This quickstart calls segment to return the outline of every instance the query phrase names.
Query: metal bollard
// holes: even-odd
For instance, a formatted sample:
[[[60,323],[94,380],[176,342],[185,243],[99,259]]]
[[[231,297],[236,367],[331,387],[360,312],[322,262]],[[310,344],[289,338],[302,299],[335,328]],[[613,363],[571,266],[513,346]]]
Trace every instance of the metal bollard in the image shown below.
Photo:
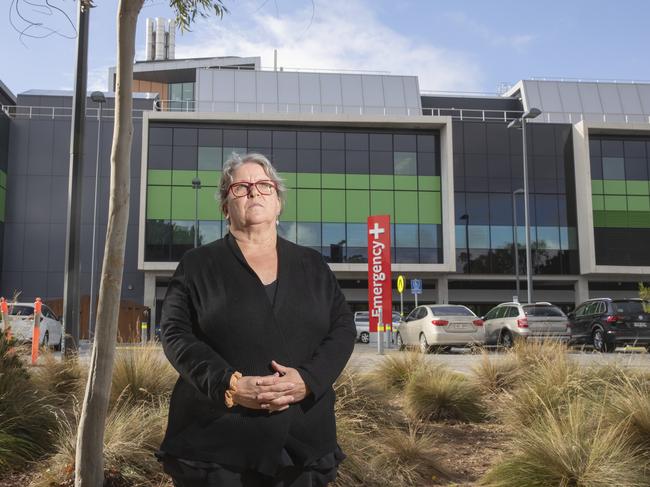
[[[141,324],[141,341],[143,345],[145,345],[147,341],[148,333],[148,324],[146,321],[142,321]]]
[[[36,365],[38,358],[39,353],[40,335],[40,322],[41,318],[42,304],[41,299],[37,297],[34,306],[34,321],[32,341],[32,365]]]

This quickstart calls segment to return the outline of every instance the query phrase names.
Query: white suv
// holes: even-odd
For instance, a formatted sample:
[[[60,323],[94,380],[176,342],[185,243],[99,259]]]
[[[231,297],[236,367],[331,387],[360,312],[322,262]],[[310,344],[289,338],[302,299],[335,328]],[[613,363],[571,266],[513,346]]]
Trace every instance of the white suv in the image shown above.
[[[540,302],[528,304],[523,304],[515,302],[500,303],[488,312],[484,318],[485,337],[486,345],[500,345],[506,347],[512,347],[516,338],[543,340],[551,340],[569,341],[569,320],[562,310],[553,304],[546,302]]]
[[[16,340],[20,342],[32,342],[34,319],[34,303],[8,303],[9,313],[8,320],[11,327],[12,333]],[[59,319],[52,311],[49,307],[44,304],[42,306],[42,316],[39,328],[40,328],[39,342],[41,346],[45,346],[52,347],[56,350],[60,350],[62,341],[63,329],[62,325]]]

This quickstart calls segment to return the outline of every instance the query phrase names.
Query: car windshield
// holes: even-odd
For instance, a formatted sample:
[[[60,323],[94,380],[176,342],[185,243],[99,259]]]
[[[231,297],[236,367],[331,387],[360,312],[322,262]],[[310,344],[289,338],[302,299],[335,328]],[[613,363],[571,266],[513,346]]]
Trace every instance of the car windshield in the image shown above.
[[[543,305],[532,305],[528,306],[523,306],[525,315],[527,316],[540,317],[563,317],[565,316],[561,309],[555,306]]]
[[[617,301],[612,303],[616,313],[629,314],[634,314],[650,312],[650,301]]]
[[[463,306],[438,306],[434,307],[430,307],[433,314],[437,316],[475,316],[473,312],[467,308]]]
[[[401,320],[401,316],[400,313],[396,312],[393,312],[392,315],[392,320],[396,322]]]
[[[34,311],[33,307],[28,306],[24,306],[14,305],[9,307],[9,313],[10,315],[19,316],[28,316],[33,315]]]

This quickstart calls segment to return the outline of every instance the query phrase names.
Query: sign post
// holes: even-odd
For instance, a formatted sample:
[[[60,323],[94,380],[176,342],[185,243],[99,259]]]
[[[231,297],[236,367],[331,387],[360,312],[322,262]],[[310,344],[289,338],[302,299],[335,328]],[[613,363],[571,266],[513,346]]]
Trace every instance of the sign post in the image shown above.
[[[392,327],[392,288],[390,247],[391,249],[390,234],[390,215],[381,215],[377,216],[369,216],[367,220],[368,231],[368,292],[369,316],[369,333],[378,332],[378,353],[383,354],[384,331],[390,331]],[[386,323],[386,317],[391,318]]]
[[[400,274],[397,279],[397,290],[400,295],[400,318],[403,318],[404,315],[403,310],[403,294],[405,283],[404,277]]]
[[[11,327],[9,323],[9,316],[8,305],[4,297],[0,301],[0,311],[1,309],[3,327],[7,340],[11,340],[12,336]]]
[[[418,295],[422,293],[422,283],[421,279],[411,279],[410,283],[411,285],[411,292],[414,296],[415,300],[415,307],[419,306],[418,305]]]

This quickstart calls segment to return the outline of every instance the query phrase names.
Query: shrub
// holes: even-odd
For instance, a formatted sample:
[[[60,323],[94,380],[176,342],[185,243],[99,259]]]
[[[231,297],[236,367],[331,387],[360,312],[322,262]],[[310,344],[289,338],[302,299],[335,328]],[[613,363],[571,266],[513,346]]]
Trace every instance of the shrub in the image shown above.
[[[391,392],[398,392],[403,391],[406,386],[416,372],[428,366],[422,354],[415,352],[407,352],[386,356],[373,371],[368,374],[369,379],[386,391]]]
[[[121,401],[146,402],[155,401],[159,398],[169,396],[178,377],[178,374],[165,357],[161,346],[143,345],[117,351],[112,377],[111,404]]]
[[[452,372],[442,367],[429,370],[424,368],[415,374],[405,389],[404,404],[405,410],[409,416],[417,420],[457,420],[465,422],[481,421],[484,417],[484,409],[481,399],[480,391],[476,385],[460,374]]]
[[[523,374],[521,367],[513,355],[508,355],[498,358],[490,358],[487,353],[483,350],[480,364],[472,368],[476,385],[486,394],[495,395],[501,392],[513,389],[520,380]]]
[[[167,400],[161,400],[148,403],[120,402],[110,411],[107,419],[104,440],[104,462],[105,478],[114,478],[121,479],[128,485],[150,485],[163,479],[162,469],[153,454],[162,441],[168,413]],[[41,471],[32,483],[32,487],[49,487],[53,485],[67,485],[74,473],[77,428],[79,412],[77,410],[76,421],[62,421],[57,435],[56,452],[48,462],[47,468]]]
[[[549,408],[542,408],[538,414],[540,418],[517,431],[513,438],[514,453],[493,467],[482,479],[482,484],[497,487],[532,487],[561,486],[608,487],[612,485],[624,485],[628,487],[647,485],[638,451],[634,450],[624,432],[625,425],[606,427],[603,420],[603,409],[584,399],[578,399],[569,403],[561,415]]]

